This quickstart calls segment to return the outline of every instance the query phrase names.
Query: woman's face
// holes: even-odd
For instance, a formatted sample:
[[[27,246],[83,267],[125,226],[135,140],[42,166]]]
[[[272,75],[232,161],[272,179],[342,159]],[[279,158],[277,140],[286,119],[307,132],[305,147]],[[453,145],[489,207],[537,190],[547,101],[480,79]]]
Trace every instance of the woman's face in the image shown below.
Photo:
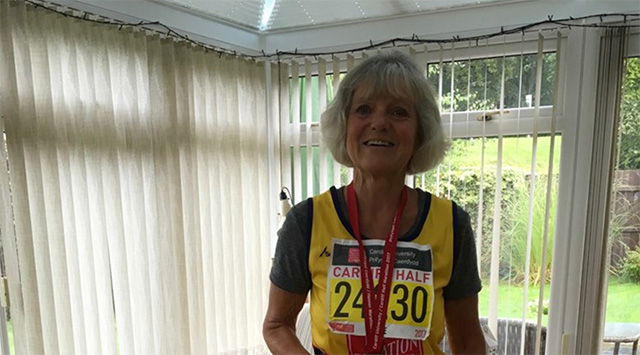
[[[403,98],[398,98],[387,95],[381,95],[375,98],[364,98],[362,84],[353,93],[352,101],[348,116],[346,144],[348,154],[354,164],[354,168],[366,174],[371,174],[375,176],[405,174],[407,169],[408,163],[414,152],[417,127],[417,112],[412,96],[407,93]]]

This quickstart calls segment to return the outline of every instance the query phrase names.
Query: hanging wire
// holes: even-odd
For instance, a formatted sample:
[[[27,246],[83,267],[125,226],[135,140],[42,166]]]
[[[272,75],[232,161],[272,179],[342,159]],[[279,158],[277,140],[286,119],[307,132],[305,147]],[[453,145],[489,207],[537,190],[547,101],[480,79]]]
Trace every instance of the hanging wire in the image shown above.
[[[142,21],[135,23],[130,23],[112,19],[56,4],[39,0],[19,0],[38,8],[57,13],[62,16],[100,24],[119,26],[120,31],[124,28],[140,28],[190,43],[194,46],[203,48],[207,51],[250,59],[270,59],[276,57],[279,61],[282,56],[294,57],[334,55],[392,46],[401,47],[417,43],[426,43],[446,44],[450,43],[486,40],[505,35],[543,30],[556,30],[562,28],[582,27],[589,28],[639,28],[640,24],[636,24],[640,19],[640,13],[608,13],[598,14],[554,20],[553,15],[549,15],[546,20],[506,29],[502,26],[500,31],[480,35],[464,37],[456,35],[443,39],[421,39],[415,33],[409,38],[402,38],[398,37],[377,42],[370,40],[369,45],[350,48],[338,51],[316,52],[302,52],[297,49],[293,51],[277,51],[273,53],[266,53],[261,49],[262,54],[254,55],[242,53],[235,50],[220,47],[194,40],[185,35],[158,21]],[[595,20],[599,22],[585,24],[579,22],[586,20]],[[605,19],[610,19],[612,23],[605,23]],[[549,28],[541,28],[546,26],[552,26]],[[622,20],[622,24],[616,23]],[[74,13],[69,13],[70,9]]]

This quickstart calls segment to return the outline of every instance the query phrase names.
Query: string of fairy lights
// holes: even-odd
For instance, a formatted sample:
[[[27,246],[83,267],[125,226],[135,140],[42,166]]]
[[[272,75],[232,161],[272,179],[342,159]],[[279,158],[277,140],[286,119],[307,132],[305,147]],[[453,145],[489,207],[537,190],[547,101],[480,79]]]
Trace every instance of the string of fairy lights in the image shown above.
[[[331,56],[348,53],[358,52],[389,47],[399,47],[420,44],[436,44],[440,45],[461,42],[478,44],[482,41],[497,37],[513,34],[544,30],[567,28],[635,28],[640,27],[640,13],[607,13],[559,19],[554,19],[553,15],[549,15],[547,19],[520,26],[505,28],[489,33],[471,36],[453,36],[446,38],[421,38],[415,34],[408,38],[398,37],[381,41],[370,40],[369,44],[335,51],[318,51],[278,50],[272,53],[252,54],[243,53],[238,51],[213,45],[189,38],[190,37],[158,21],[140,21],[136,23],[125,22],[62,6],[54,3],[37,0],[18,0],[29,4],[35,8],[56,13],[62,16],[110,26],[117,26],[120,30],[127,28],[142,29],[188,43],[195,47],[200,47],[206,51],[216,53],[220,55],[230,55],[257,60],[270,60],[274,58],[289,57],[287,58],[306,57]]]

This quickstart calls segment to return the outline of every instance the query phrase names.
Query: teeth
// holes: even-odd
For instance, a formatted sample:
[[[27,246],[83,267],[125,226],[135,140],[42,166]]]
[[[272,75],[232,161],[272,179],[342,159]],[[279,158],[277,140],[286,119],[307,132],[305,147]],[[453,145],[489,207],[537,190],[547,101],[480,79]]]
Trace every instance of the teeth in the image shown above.
[[[393,144],[389,142],[385,141],[377,140],[371,140],[364,143],[369,146],[383,146],[388,147],[393,146]]]

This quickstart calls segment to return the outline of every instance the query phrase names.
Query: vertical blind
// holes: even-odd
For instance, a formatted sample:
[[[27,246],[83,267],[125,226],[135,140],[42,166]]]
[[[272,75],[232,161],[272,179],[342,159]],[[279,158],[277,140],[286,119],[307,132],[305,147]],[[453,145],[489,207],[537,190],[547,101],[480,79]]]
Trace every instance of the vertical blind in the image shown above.
[[[539,352],[544,346],[542,331],[546,321],[543,314],[549,287],[555,215],[555,202],[557,179],[553,169],[559,158],[556,127],[561,43],[564,38],[559,31],[500,37],[480,43],[462,43],[392,48],[408,53],[425,73],[438,95],[444,129],[452,143],[452,148],[440,166],[430,172],[413,176],[409,181],[415,186],[444,197],[451,198],[468,211],[476,223],[478,259],[485,291],[481,295],[481,316],[487,317],[488,326],[501,342],[502,354]],[[281,104],[282,150],[293,151],[293,155],[282,154],[282,186],[293,186],[295,203],[325,190],[331,185],[341,186],[352,179],[352,169],[341,168],[327,153],[319,134],[319,114],[334,95],[343,75],[373,52],[363,52],[344,56],[320,57],[310,65],[311,58],[295,58],[279,63]],[[321,159],[316,165],[310,156],[311,149],[319,149]],[[507,312],[497,304],[506,301],[518,308]],[[529,286],[538,288],[538,294],[530,297]],[[318,113],[308,111],[315,100]],[[298,153],[303,147],[307,153],[304,157]]]
[[[616,137],[620,122],[620,105],[622,94],[622,84],[626,57],[628,52],[629,36],[627,28],[611,28],[603,30],[602,39],[600,43],[596,95],[593,148],[589,176],[592,182],[587,193],[589,203],[586,208],[588,217],[593,223],[587,226],[585,233],[584,267],[585,271],[581,276],[580,302],[586,305],[585,310],[578,315],[579,324],[583,324],[576,335],[576,350],[582,352],[586,349],[597,349],[598,353],[602,351],[600,339],[603,333],[604,309],[606,304],[604,295],[606,291],[610,245],[609,240],[610,209],[613,193],[613,178],[617,146]],[[589,292],[590,289],[601,290],[598,292]]]
[[[62,353],[102,354],[264,353],[261,326],[267,303],[269,261],[269,197],[267,184],[268,166],[267,120],[260,113],[266,105],[264,64],[211,53],[147,33],[68,18],[18,2],[3,0],[0,4],[0,124],[6,133],[6,149],[1,149],[3,166],[8,161],[8,169],[0,169],[1,230],[8,281],[16,353],[21,354]]]

